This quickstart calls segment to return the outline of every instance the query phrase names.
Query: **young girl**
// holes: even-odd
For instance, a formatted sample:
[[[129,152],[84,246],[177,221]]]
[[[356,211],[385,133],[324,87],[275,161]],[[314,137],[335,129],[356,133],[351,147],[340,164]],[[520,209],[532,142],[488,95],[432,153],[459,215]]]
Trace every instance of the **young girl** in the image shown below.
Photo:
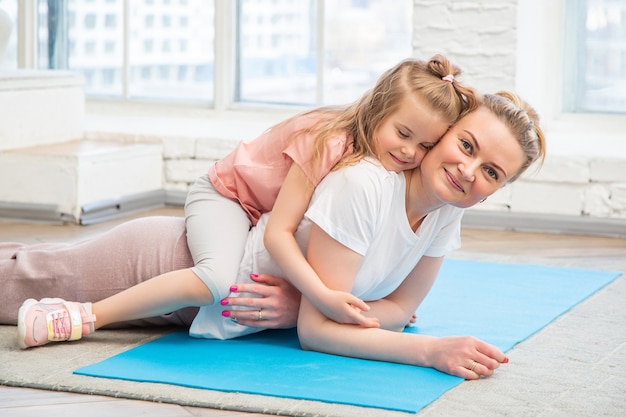
[[[369,326],[377,325],[375,320],[363,318],[354,308],[366,310],[367,305],[349,293],[332,292],[323,286],[298,249],[293,233],[307,206],[315,186],[334,166],[354,163],[367,156],[377,156],[387,170],[399,171],[417,166],[425,153],[464,112],[475,107],[476,99],[472,90],[461,85],[453,78],[461,72],[442,56],[435,56],[428,62],[409,60],[402,62],[381,76],[374,88],[354,104],[343,108],[320,108],[292,118],[272,128],[252,142],[242,143],[229,155],[212,166],[207,175],[201,177],[191,189],[185,207],[187,241],[194,263],[193,267],[158,276],[128,291],[117,294],[93,305],[93,311],[84,312],[97,328],[113,323],[165,314],[185,306],[200,306],[214,304],[228,295],[230,284],[236,276],[249,228],[256,224],[261,214],[275,209],[276,214],[268,228],[268,247],[295,285],[311,297],[333,319]],[[75,332],[58,337],[74,339],[81,336]]]
[[[369,301],[372,314],[380,318],[380,329],[338,323],[326,317],[304,296],[297,326],[303,347],[330,353],[434,367],[445,372],[472,379],[491,374],[507,358],[495,347],[470,337],[434,337],[399,332],[428,292],[437,274],[444,255],[458,246],[462,209],[476,204],[519,176],[529,165],[544,155],[545,143],[534,112],[510,94],[486,96],[480,108],[464,117],[444,135],[440,142],[424,159],[421,167],[404,174],[389,173],[377,160],[369,159],[329,174],[316,190],[306,216],[295,235],[303,250],[308,246],[307,259],[330,288],[351,292]],[[126,271],[103,273],[75,283],[71,281],[88,271],[74,271],[71,264],[94,253],[117,269],[122,252],[143,267],[150,254],[150,241],[156,233],[164,237],[156,251],[179,260],[191,261],[179,244],[184,228],[179,219],[149,218],[130,222],[101,237],[75,246],[50,245],[53,254],[38,253],[47,257],[47,265],[40,258],[28,260],[20,257],[37,251],[26,248],[14,258],[12,267],[0,270],[0,277],[15,274],[15,279],[5,279],[3,286],[16,280],[28,287],[28,277],[20,278],[15,270],[43,271],[68,278],[67,286],[57,288],[64,294],[77,290],[96,293],[102,286],[124,288]],[[79,309],[89,310],[79,304],[53,299],[26,302],[20,314],[19,332],[21,340],[47,341],[50,334],[85,325]],[[257,330],[221,318],[219,306],[206,306],[197,311],[178,311],[160,320],[165,322],[192,325],[192,334],[204,337],[233,337]],[[276,274],[282,272],[263,248],[263,226],[268,217],[266,213],[251,231],[238,277],[243,282],[254,269]],[[76,309],[74,325],[66,312]]]

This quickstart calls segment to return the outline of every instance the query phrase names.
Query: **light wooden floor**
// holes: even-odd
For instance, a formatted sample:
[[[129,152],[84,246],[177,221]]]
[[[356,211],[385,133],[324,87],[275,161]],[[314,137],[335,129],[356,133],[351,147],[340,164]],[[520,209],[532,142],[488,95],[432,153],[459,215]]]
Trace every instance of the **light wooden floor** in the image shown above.
[[[463,248],[453,254],[454,258],[498,261],[529,262],[553,265],[582,267],[611,270],[626,271],[626,239],[574,236],[465,229],[463,233]],[[153,417],[168,416],[226,417],[261,416],[257,414],[224,411],[95,396],[7,387],[0,387],[0,415],[10,417],[42,415],[48,417],[95,417],[148,415]],[[41,225],[10,223],[0,223],[0,241],[40,242],[45,241],[65,241],[81,239],[108,229],[120,220],[89,226],[63,225]],[[167,208],[140,214],[147,215],[163,214],[168,215],[182,215],[182,210],[174,208]]]

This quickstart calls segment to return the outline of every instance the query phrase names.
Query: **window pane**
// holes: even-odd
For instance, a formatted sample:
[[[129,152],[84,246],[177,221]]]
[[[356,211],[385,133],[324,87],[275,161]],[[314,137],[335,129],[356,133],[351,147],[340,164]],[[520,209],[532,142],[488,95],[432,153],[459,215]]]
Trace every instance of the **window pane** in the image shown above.
[[[239,29],[239,80],[237,101],[283,104],[314,104],[316,100],[316,5],[314,0],[285,0],[278,2],[271,0],[241,0],[238,17]]]
[[[239,60],[238,101],[304,105],[341,104],[355,100],[371,87],[382,72],[402,59],[411,56],[411,36],[412,0],[398,0],[391,2],[383,0],[325,0],[324,5],[324,37],[317,33],[316,16],[318,4],[317,0],[241,0],[239,12]],[[317,41],[324,40],[322,86],[318,85],[318,60]]]
[[[404,59],[412,56],[411,38],[412,34],[412,18],[413,0],[396,0],[391,2],[383,0],[332,0],[326,2],[325,13],[325,53],[324,78],[324,104],[338,104],[351,102],[357,99],[367,90],[371,88],[382,73]]]
[[[6,70],[17,69],[17,0],[0,0],[0,70]]]
[[[191,0],[183,2],[144,2],[130,1],[130,96],[143,98],[211,102],[213,101],[214,47],[214,1],[198,0]]]
[[[605,112],[626,113],[626,2],[619,0],[579,0],[567,2],[567,12],[566,61],[564,97],[565,110],[576,112]]]
[[[78,72],[85,78],[85,92],[88,97],[106,97],[138,99],[213,102],[214,25],[214,2],[207,0],[180,0],[176,2],[128,0],[129,9],[128,22],[128,85],[124,88],[125,77],[124,0],[39,0],[39,66],[43,68],[68,69]]]
[[[100,0],[96,1],[64,0],[39,0],[39,68],[69,69],[82,75],[85,81],[85,92],[87,96],[95,97],[123,98],[123,57],[124,53],[123,28],[123,0]]]

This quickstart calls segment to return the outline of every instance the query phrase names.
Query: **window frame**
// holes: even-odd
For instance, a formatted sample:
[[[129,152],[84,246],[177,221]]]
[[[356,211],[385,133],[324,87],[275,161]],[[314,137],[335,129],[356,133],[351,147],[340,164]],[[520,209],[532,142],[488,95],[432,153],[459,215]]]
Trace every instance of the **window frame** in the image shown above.
[[[191,110],[203,113],[220,113],[230,110],[237,111],[248,110],[291,114],[304,108],[299,106],[236,102],[236,51],[234,47],[237,39],[237,2],[230,0],[214,0],[215,8],[215,40],[214,95],[212,104],[205,104],[178,102],[174,103],[128,100],[127,82],[129,69],[128,65],[129,61],[128,56],[124,58],[122,99],[86,98],[87,109],[91,108],[109,111],[117,107],[122,107],[127,111],[136,111],[140,114],[154,111],[156,115],[186,114]],[[38,41],[37,37],[38,17],[38,0],[19,0],[18,5],[18,52],[17,63],[19,69],[38,69]],[[318,58],[323,57],[323,30],[324,0],[318,0],[317,12]],[[124,43],[128,44],[129,30],[128,26],[129,0],[123,0],[124,14],[123,23]],[[318,59],[318,79],[316,96],[320,98],[322,94],[323,61]],[[124,51],[128,54],[128,47]]]
[[[610,113],[571,113],[563,110],[564,71],[566,71],[564,59],[565,51],[565,0],[518,0],[518,11],[517,20],[518,30],[516,90],[535,107],[541,116],[544,129],[547,135],[548,154],[613,157],[626,157],[626,146],[622,132],[626,131],[626,115]]]

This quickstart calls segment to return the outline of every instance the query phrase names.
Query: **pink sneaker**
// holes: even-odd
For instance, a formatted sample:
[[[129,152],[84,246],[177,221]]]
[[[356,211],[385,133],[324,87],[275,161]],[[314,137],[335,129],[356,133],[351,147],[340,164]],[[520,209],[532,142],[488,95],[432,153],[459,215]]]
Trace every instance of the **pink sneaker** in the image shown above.
[[[40,346],[52,341],[71,341],[80,339],[84,335],[94,332],[94,324],[96,317],[91,312],[91,303],[68,302],[59,298],[45,298],[39,301],[32,299],[26,300],[20,308],[18,315],[18,345],[23,349],[30,347]]]

